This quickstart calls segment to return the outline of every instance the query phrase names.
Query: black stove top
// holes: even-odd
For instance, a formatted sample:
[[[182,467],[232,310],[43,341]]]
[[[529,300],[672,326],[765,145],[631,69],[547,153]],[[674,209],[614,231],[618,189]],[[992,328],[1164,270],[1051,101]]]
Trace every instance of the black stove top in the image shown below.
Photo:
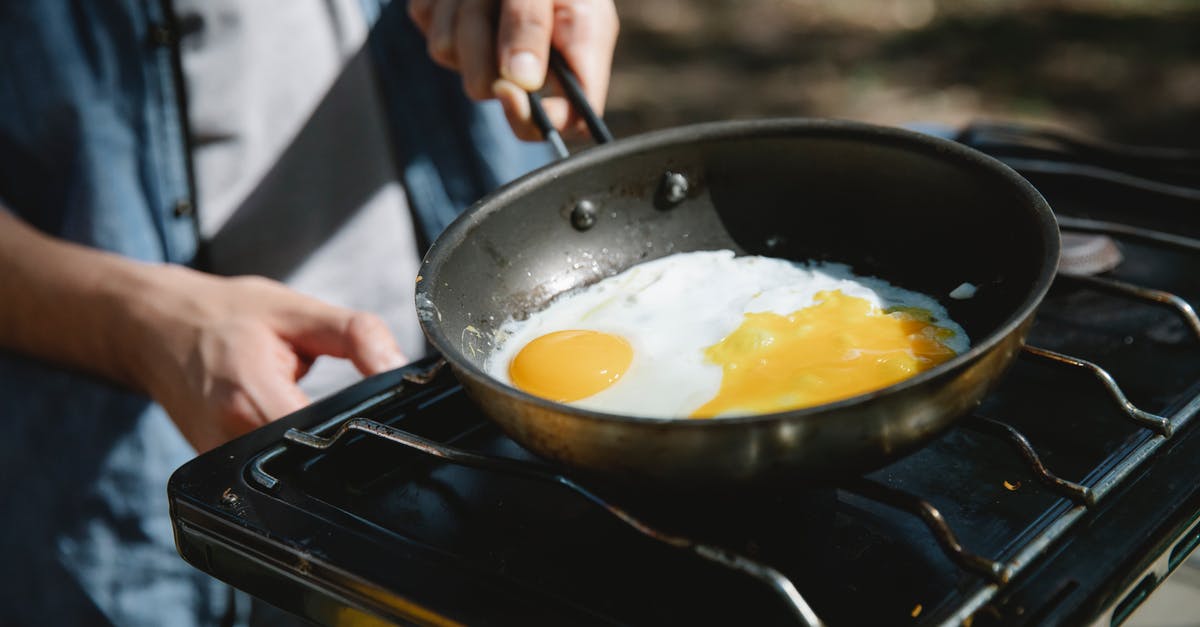
[[[304,434],[330,436],[350,418],[362,418],[467,451],[520,460],[534,459],[484,418],[446,372],[422,381],[433,361],[377,376],[198,458],[175,473],[169,488],[179,551],[190,563],[283,608],[325,624],[364,614],[396,621],[531,624],[718,622],[863,624],[1075,624],[1122,619],[1200,539],[1200,427],[1200,323],[1188,303],[1200,303],[1200,192],[1194,187],[1200,162],[1194,155],[1090,144],[1026,129],[981,125],[965,131],[959,139],[996,155],[1023,172],[1048,198],[1066,231],[1107,232],[1117,241],[1124,262],[1097,278],[1060,276],[1037,316],[1027,351],[978,410],[924,448],[872,474],[824,488],[777,485],[753,494],[639,495],[594,485],[582,495],[571,484],[519,476],[489,460],[452,463],[388,440],[386,426],[347,430],[331,443]],[[642,532],[603,507],[612,504],[663,535]]]

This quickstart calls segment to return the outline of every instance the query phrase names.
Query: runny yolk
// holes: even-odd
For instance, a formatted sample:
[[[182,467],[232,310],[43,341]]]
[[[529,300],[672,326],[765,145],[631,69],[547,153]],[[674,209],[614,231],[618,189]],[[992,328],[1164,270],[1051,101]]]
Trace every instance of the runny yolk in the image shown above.
[[[708,360],[723,367],[721,388],[714,398],[691,414],[695,418],[707,418],[729,413],[738,414],[768,413],[817,405],[842,399],[887,386],[942,363],[956,354],[941,342],[954,332],[928,323],[928,311],[909,309],[889,314],[872,305],[869,301],[834,291],[817,292],[815,305],[784,315],[767,312],[746,314],[740,327],[704,352]]]
[[[520,390],[557,402],[570,402],[588,397],[612,385],[624,374],[632,361],[633,350],[629,342],[618,336],[591,330],[564,330],[546,334],[531,341],[514,357],[509,368],[510,379]]]

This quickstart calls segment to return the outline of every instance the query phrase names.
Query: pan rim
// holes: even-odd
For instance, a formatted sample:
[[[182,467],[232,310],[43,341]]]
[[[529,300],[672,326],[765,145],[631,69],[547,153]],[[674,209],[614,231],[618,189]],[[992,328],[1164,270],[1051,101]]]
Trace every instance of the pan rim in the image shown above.
[[[1060,250],[1059,227],[1050,206],[1034,186],[1008,165],[975,149],[950,140],[902,128],[847,120],[820,118],[769,118],[763,119],[708,122],[656,130],[588,148],[522,176],[481,199],[458,216],[433,243],[423,259],[416,287],[419,324],[432,345],[453,367],[464,371],[474,380],[496,392],[536,406],[584,420],[636,424],[644,428],[697,429],[731,428],[757,423],[810,420],[868,403],[879,397],[899,394],[955,372],[994,350],[1033,315],[1049,290],[1055,276]],[[542,182],[620,157],[686,143],[768,137],[819,137],[824,135],[849,140],[882,140],[932,156],[953,159],[1002,179],[1025,201],[1045,242],[1039,273],[1019,306],[987,336],[959,355],[930,369],[886,387],[833,402],[787,411],[706,419],[683,417],[665,418],[601,412],[547,400],[500,382],[468,359],[455,347],[436,320],[437,308],[432,293],[442,257],[437,252],[444,247],[461,245],[477,223]]]

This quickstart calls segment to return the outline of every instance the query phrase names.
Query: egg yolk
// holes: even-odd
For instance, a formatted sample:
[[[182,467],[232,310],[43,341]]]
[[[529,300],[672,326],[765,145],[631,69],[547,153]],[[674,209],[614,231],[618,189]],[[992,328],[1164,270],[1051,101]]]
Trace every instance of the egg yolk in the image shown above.
[[[784,316],[769,312],[746,314],[740,327],[704,352],[707,359],[723,368],[722,386],[715,397],[692,414],[696,419],[728,414],[768,413],[817,405],[843,399],[887,386],[942,363],[956,354],[940,341],[952,337],[953,331],[932,325],[928,311],[912,308],[899,308],[890,314],[872,305],[869,301],[834,291],[817,292],[815,304]]]
[[[557,402],[569,402],[585,398],[597,393],[615,383],[625,372],[632,361],[633,350],[629,342],[619,336],[592,330],[562,330],[541,336],[528,343],[513,359],[509,368],[510,379],[520,390]]]

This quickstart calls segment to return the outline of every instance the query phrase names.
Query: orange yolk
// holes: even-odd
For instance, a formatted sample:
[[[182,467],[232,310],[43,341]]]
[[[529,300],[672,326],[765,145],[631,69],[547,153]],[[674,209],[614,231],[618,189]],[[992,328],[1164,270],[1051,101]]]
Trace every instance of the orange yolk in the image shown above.
[[[615,383],[625,372],[632,361],[633,349],[625,339],[611,334],[589,330],[564,330],[543,335],[530,342],[514,357],[509,369],[510,380],[521,390],[556,402],[569,402],[585,398],[597,393]]]
[[[745,414],[768,413],[824,404],[885,387],[950,359],[956,354],[940,341],[953,335],[953,331],[930,324],[925,310],[902,308],[896,313],[886,313],[868,301],[836,291],[817,292],[815,305],[784,315],[767,312],[746,314],[743,323],[723,340],[705,350],[706,359],[723,367],[722,386],[715,397],[692,414],[694,418],[707,418],[728,413]]]

